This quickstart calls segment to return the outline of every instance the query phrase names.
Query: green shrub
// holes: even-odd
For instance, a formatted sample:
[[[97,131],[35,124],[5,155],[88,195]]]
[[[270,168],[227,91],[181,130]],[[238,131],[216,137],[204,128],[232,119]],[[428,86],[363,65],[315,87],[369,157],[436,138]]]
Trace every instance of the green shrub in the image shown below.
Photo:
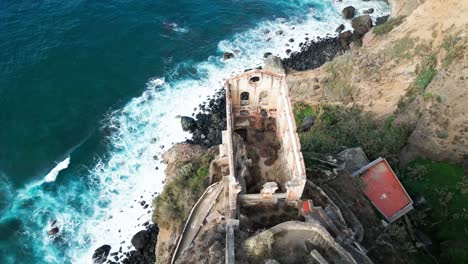
[[[375,27],[373,31],[375,35],[376,35],[380,36],[385,35],[392,31],[395,27],[399,26],[403,21],[404,20],[404,16],[396,16],[398,17],[393,17],[389,19],[384,23]]]
[[[436,133],[438,138],[444,139],[448,138],[448,131],[446,130],[437,130]]]
[[[306,156],[310,153],[329,153],[334,152],[342,146],[351,147],[361,146],[370,159],[374,159],[380,157],[395,158],[405,143],[408,135],[408,129],[401,127],[396,127],[392,125],[393,117],[389,117],[384,125],[379,125],[370,114],[363,113],[359,108],[355,107],[347,109],[342,107],[323,105],[313,107],[317,118],[313,127],[307,132],[299,134],[302,150]]]
[[[431,82],[437,71],[435,68],[436,66],[436,56],[437,55],[433,54],[424,58],[424,59],[421,65],[421,70],[417,77],[416,78],[415,83],[415,87],[419,89],[420,90],[424,90]]]
[[[458,43],[461,38],[453,35],[448,35],[444,40],[442,44],[442,49],[443,47],[446,51],[446,55],[444,59],[442,61],[442,65],[445,67],[449,66],[454,60],[462,54],[462,51],[461,46],[457,46]]]
[[[411,58],[416,54],[412,52],[415,45],[415,41],[414,39],[407,36],[405,36],[397,41],[387,52],[387,56],[388,56],[393,59],[409,59]]]
[[[468,263],[468,238],[467,234],[468,212],[468,194],[463,192],[463,188],[465,179],[463,168],[461,166],[443,162],[433,162],[429,160],[417,159],[411,163],[404,171],[403,176],[403,183],[409,194],[413,197],[424,197],[427,202],[427,209],[421,208],[414,212],[410,215],[412,222],[416,222],[421,231],[429,235],[434,245],[432,252],[440,263]],[[408,174],[416,167],[425,167],[425,173],[424,177],[417,179]],[[424,218],[413,219],[413,214],[420,210],[430,210]]]
[[[325,96],[331,100],[340,101],[346,104],[354,101],[357,91],[352,84],[353,64],[352,60],[349,55],[344,55],[338,60],[334,60],[327,64],[325,69],[329,74],[329,78],[324,81],[323,86],[323,91]]]
[[[162,193],[153,200],[153,215],[152,219],[154,223],[163,228],[174,230],[178,230],[182,227],[190,212],[193,206],[199,198],[208,185],[208,181],[207,177],[209,172],[209,166],[214,157],[210,152],[197,159],[186,163],[178,164],[178,168],[172,178],[166,184]]]
[[[427,92],[423,94],[423,100],[425,101],[429,101],[433,99],[433,94],[429,92]]]
[[[295,119],[296,125],[299,126],[301,125],[303,119],[306,117],[314,114],[312,107],[311,107],[308,105],[301,102],[297,103],[296,103],[293,108],[293,112]]]

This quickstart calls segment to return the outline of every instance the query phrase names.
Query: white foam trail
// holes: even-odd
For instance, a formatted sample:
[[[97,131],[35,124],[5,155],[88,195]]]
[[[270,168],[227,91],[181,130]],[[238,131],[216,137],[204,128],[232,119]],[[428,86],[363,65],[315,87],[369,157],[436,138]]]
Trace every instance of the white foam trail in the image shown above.
[[[341,18],[341,7],[351,4],[361,10],[363,6],[375,8],[373,18],[388,13],[388,7],[381,1],[363,2],[359,0],[345,1],[341,3],[322,2],[327,6],[321,14],[310,12],[305,18],[292,20],[280,19],[260,23],[257,27],[220,42],[218,46],[219,52],[230,51],[235,53],[235,58],[224,62],[219,55],[211,56],[205,61],[195,65],[201,79],[187,79],[166,83],[163,78],[155,78],[148,81],[146,91],[139,97],[133,99],[122,109],[111,114],[108,125],[117,131],[111,138],[113,150],[107,162],[98,162],[89,179],[97,179],[101,188],[95,204],[94,219],[86,221],[85,226],[76,234],[79,245],[75,248],[85,248],[73,251],[70,256],[73,263],[90,263],[91,257],[95,249],[104,244],[110,245],[113,253],[121,247],[124,252],[132,248],[130,241],[135,232],[145,228],[141,225],[150,220],[151,204],[145,208],[139,204],[140,200],[151,203],[155,193],[162,191],[165,165],[160,162],[160,155],[174,143],[182,141],[191,135],[181,130],[179,115],[191,115],[195,107],[222,86],[222,80],[247,68],[253,68],[263,64],[263,53],[268,52],[285,57],[285,49],[299,50],[299,42],[304,42],[305,37],[312,39],[334,32],[335,28],[343,22],[350,29],[349,22]],[[276,35],[275,30],[283,30],[283,35]],[[295,38],[294,44],[289,42],[289,38]]]
[[[44,177],[44,181],[47,182],[54,182],[60,171],[67,168],[70,162],[70,157],[69,155],[66,159],[60,162]]]

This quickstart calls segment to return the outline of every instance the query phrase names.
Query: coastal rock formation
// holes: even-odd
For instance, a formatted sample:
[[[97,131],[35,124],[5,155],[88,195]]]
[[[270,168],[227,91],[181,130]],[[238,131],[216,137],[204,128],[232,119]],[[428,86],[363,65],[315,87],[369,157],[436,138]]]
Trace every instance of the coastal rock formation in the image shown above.
[[[271,55],[268,55],[265,60],[265,64],[264,68],[265,70],[280,74],[284,74],[285,72],[284,68],[283,63],[279,57]]]
[[[156,259],[156,253],[155,255],[156,245],[159,230],[156,225],[149,225],[146,230],[139,231],[132,239],[132,245],[137,249],[124,254],[124,257],[121,261],[121,263],[126,264],[140,264],[155,263]],[[114,259],[119,256],[115,255]]]
[[[362,36],[369,31],[372,27],[372,20],[370,16],[368,15],[361,15],[363,16],[359,16],[353,19],[351,23],[355,34],[360,37]]]
[[[352,19],[354,16],[355,8],[352,6],[347,6],[349,7],[345,7],[342,11],[342,14],[345,19]]]
[[[302,47],[300,52],[295,52],[291,54],[289,58],[283,59],[283,64],[287,70],[296,70],[300,71],[317,68],[324,64],[326,62],[330,60],[338,54],[341,54],[344,50],[342,46],[340,41],[336,38],[328,38],[324,39],[319,39],[315,41],[306,42]]]
[[[200,111],[195,116],[196,127],[192,121],[188,121],[186,128],[192,128],[192,139],[186,141],[188,142],[203,146],[208,148],[217,145],[221,143],[221,133],[226,127],[226,119],[225,94],[224,89],[221,89],[209,100],[199,106]]]
[[[107,245],[104,245],[95,250],[95,251],[92,257],[93,264],[101,264],[105,262],[106,261],[108,256],[111,249],[111,246]]]
[[[348,48],[351,41],[353,35],[351,31],[347,30],[349,31],[346,31],[339,33],[338,38],[340,42],[340,44],[343,49]]]
[[[225,52],[223,55],[223,60],[228,60],[234,58],[234,54],[230,52]]]
[[[373,8],[371,8],[364,10],[363,13],[366,14],[371,14],[375,11],[374,10]]]
[[[197,125],[194,119],[190,117],[184,116],[181,117],[181,121],[182,129],[185,131],[190,131],[190,132],[194,131],[197,127]]]
[[[180,143],[173,146],[162,155],[162,160],[167,166],[165,171],[166,177],[166,181],[170,181],[173,174],[174,176],[177,169],[177,163],[183,163],[188,162],[203,155],[205,151],[201,146],[192,144]]]
[[[341,33],[345,28],[346,27],[342,24],[336,28],[335,32],[337,33]]]

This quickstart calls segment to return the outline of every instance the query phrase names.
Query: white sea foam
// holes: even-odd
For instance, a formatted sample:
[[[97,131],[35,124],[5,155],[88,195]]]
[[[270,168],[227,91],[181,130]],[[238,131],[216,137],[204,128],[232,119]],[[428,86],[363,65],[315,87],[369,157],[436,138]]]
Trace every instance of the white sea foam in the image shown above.
[[[60,171],[67,168],[70,162],[70,157],[69,155],[66,159],[60,162],[44,177],[44,181],[47,182],[51,182],[55,181]]]
[[[84,227],[76,234],[79,245],[86,247],[85,251],[75,250],[71,255],[73,263],[89,263],[95,249],[104,244],[112,245],[111,252],[118,251],[121,246],[124,251],[132,248],[130,241],[133,234],[144,228],[142,224],[150,220],[151,204],[145,210],[138,202],[143,201],[150,204],[156,192],[160,192],[163,186],[165,165],[160,162],[160,155],[174,143],[182,141],[191,135],[181,130],[179,115],[190,115],[195,107],[222,86],[222,80],[247,68],[252,68],[262,65],[264,52],[269,52],[284,57],[286,49],[299,50],[298,42],[304,42],[305,37],[312,39],[334,32],[335,28],[342,23],[350,28],[349,21],[345,21],[341,16],[341,9],[350,4],[360,9],[375,8],[373,18],[388,13],[388,7],[379,1],[363,2],[361,0],[345,1],[336,3],[322,2],[326,7],[319,13],[310,12],[306,18],[293,20],[279,19],[261,22],[258,26],[250,30],[236,35],[229,39],[221,41],[218,46],[219,52],[230,51],[235,53],[235,58],[224,62],[220,58],[219,54],[211,56],[207,60],[196,65],[200,79],[185,79],[166,83],[163,78],[155,78],[148,81],[146,91],[140,96],[131,100],[126,106],[110,115],[108,125],[117,131],[111,137],[113,148],[112,156],[105,162],[100,162],[92,171],[91,179],[98,179],[101,188],[95,204],[94,218],[86,222]],[[276,30],[283,30],[283,35],[275,35]],[[289,38],[294,38],[295,42],[290,45]],[[60,221],[66,221],[66,216]],[[286,42],[291,46],[285,47]]]

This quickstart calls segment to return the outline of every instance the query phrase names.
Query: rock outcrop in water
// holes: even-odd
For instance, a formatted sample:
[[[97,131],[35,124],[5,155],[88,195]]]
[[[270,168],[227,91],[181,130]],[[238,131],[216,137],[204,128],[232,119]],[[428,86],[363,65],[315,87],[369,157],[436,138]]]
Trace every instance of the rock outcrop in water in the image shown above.
[[[129,252],[124,253],[124,256],[120,263],[129,264],[140,264],[155,263],[156,259],[155,251],[156,247],[157,237],[159,229],[156,225],[149,225],[146,230],[139,231],[138,233],[134,235],[131,241],[133,246],[137,249]],[[118,256],[117,258],[116,261],[118,260]]]
[[[107,245],[104,245],[95,250],[95,251],[92,257],[93,264],[101,264],[106,262],[104,261],[106,261],[111,249],[111,246]]]
[[[188,120],[187,117],[182,117],[181,121],[181,125],[192,133],[192,139],[186,142],[199,145],[207,148],[218,145],[222,142],[221,132],[226,129],[226,112],[225,93],[224,89],[220,89],[213,97],[204,103],[199,105],[199,112],[195,114],[195,119]]]
[[[308,41],[302,46],[301,51],[292,53],[289,58],[283,59],[283,63],[286,68],[300,71],[317,68],[324,64],[326,62],[330,60],[338,54],[340,54],[345,50],[341,44],[338,38],[334,37],[319,39],[315,41]]]

